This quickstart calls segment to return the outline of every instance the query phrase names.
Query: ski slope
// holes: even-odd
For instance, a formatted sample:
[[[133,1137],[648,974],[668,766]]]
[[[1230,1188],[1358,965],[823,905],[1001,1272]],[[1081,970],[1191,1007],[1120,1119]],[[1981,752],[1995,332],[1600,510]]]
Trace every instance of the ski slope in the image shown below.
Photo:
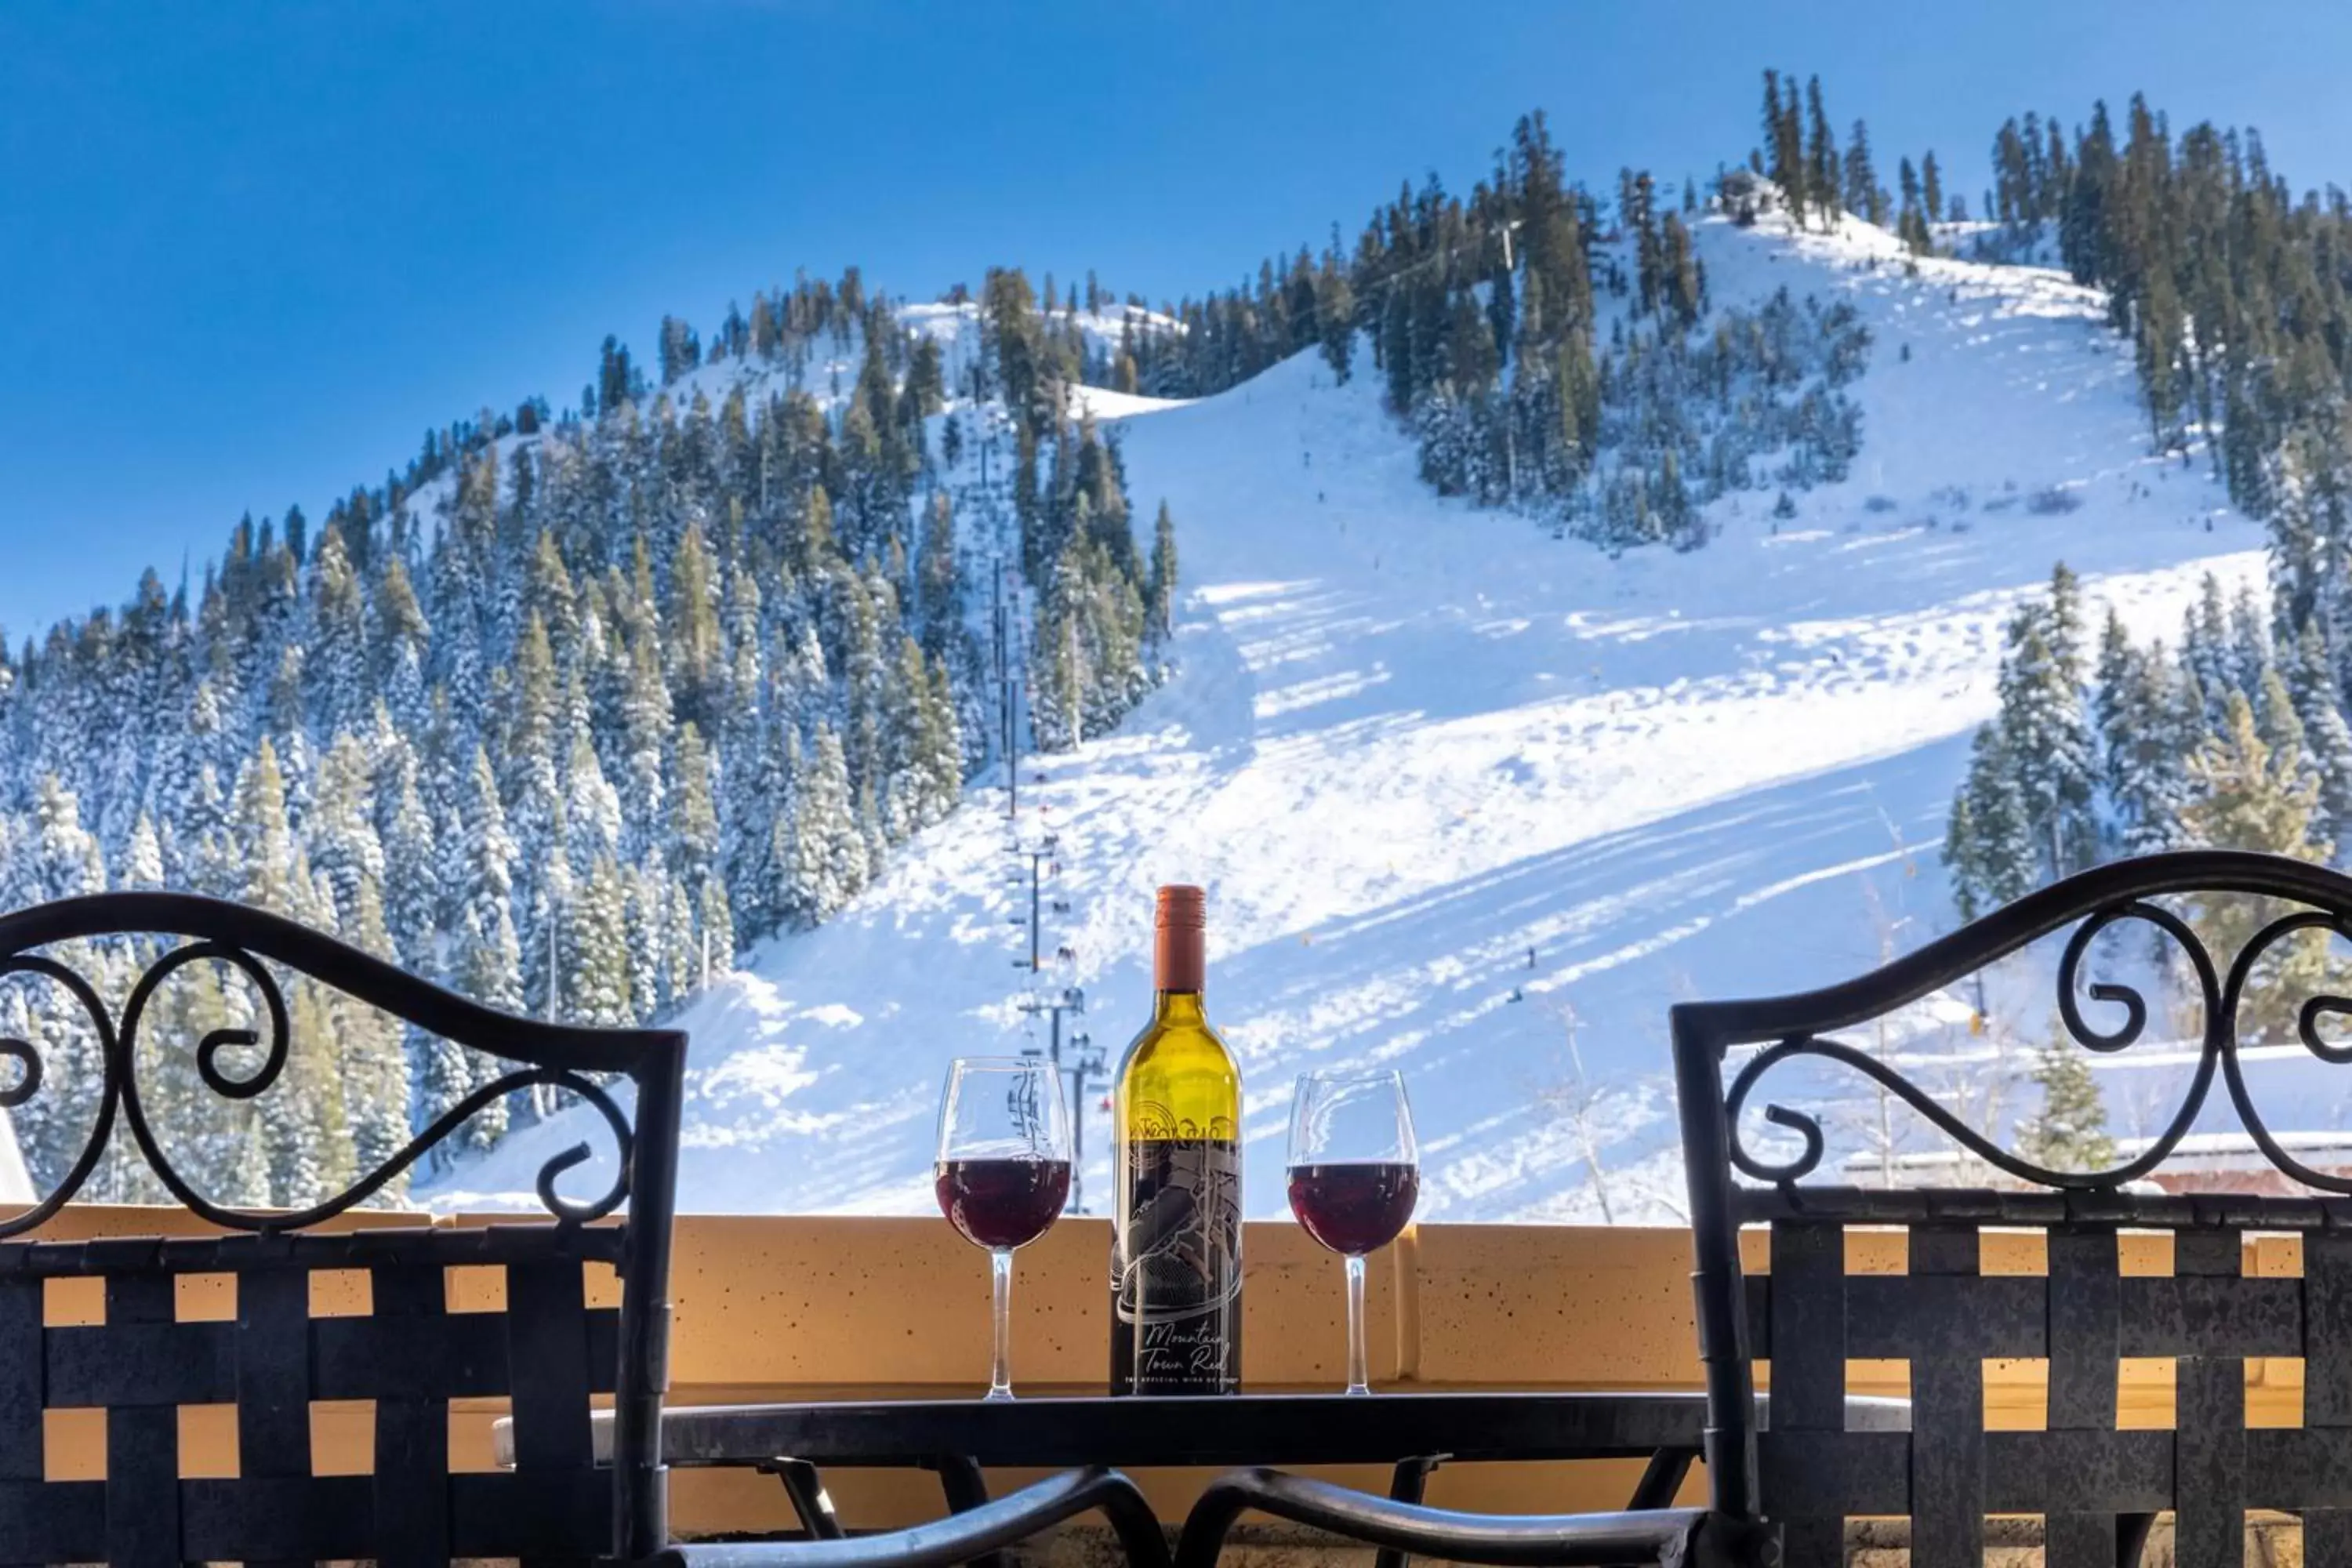
[[[1798,518],[1774,525],[1770,487],[1716,503],[1707,548],[1606,554],[1516,517],[1435,499],[1416,478],[1412,443],[1383,412],[1368,353],[1344,386],[1310,353],[1220,396],[1180,405],[1096,395],[1096,416],[1118,426],[1139,517],[1166,499],[1177,517],[1185,592],[1175,676],[1111,738],[1024,765],[1018,823],[983,780],[957,817],[918,840],[869,893],[819,931],[766,942],[679,1019],[694,1038],[681,1183],[688,1210],[916,1213],[929,1209],[931,1119],[948,1058],[1045,1043],[1021,1001],[1083,987],[1086,1028],[1115,1056],[1147,1010],[1150,889],[1167,879],[1210,889],[1210,1008],[1244,1063],[1248,1212],[1278,1214],[1289,1083],[1312,1067],[1383,1063],[1406,1075],[1424,1146],[1423,1219],[1667,1219],[1680,1198],[1664,1022],[1673,1000],[1791,989],[1853,973],[1953,923],[1936,844],[1972,729],[1991,714],[2002,623],[2062,556],[2083,578],[2093,617],[2116,605],[2136,635],[2172,637],[2204,572],[2260,584],[2262,535],[2196,468],[2149,457],[2126,351],[2101,324],[2101,300],[2053,272],[1931,259],[1909,272],[1892,237],[1853,222],[1835,236],[1793,235],[1767,223],[1748,230],[1709,220],[1698,232],[1715,304],[1759,300],[1777,288],[1853,300],[1874,335],[1852,480],[1797,496]],[[528,1194],[541,1161],[591,1131],[567,1115],[442,1178],[433,1197],[454,1205]],[[1025,972],[1027,887],[1009,849],[1055,836],[1045,973]],[[1084,1185],[1096,1208],[1108,1187],[1106,1119],[1089,1096]]]

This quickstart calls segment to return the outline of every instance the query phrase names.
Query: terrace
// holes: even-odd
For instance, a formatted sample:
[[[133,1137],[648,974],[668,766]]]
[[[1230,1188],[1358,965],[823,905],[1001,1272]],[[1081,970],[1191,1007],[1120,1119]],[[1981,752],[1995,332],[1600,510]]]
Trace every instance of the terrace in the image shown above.
[[[688,1042],[665,1030],[589,1030],[492,1014],[277,916],[168,894],[101,895],[0,917],[0,963],[65,986],[104,1043],[104,1091],[85,1153],[63,1185],[0,1221],[0,1558],[161,1565],[171,1561],[520,1560],[655,1563],[663,1568],[847,1568],[992,1561],[1009,1549],[1182,1568],[1271,1550],[1590,1567],[2332,1561],[2352,1533],[2352,1205],[2229,1183],[2202,1196],[2143,1181],[2222,1084],[2245,1136],[2297,1194],[2352,1192],[2323,1160],[2333,1146],[2279,1142],[2245,1094],[2233,1035],[2245,984],[2268,949],[2352,921],[2352,879],[2292,861],[2213,851],[2123,861],[2041,890],[1874,974],[1807,995],[1675,1009],[1690,1229],[1426,1225],[1371,1258],[1363,1322],[1376,1392],[1344,1398],[1347,1299],[1330,1257],[1300,1226],[1248,1226],[1240,1398],[1097,1397],[1111,1335],[1106,1221],[1072,1216],[1024,1249],[1010,1353],[1022,1397],[983,1402],[990,1348],[986,1269],[950,1227],[929,1220],[676,1215],[678,1087]],[[261,1066],[223,1068],[217,1032],[195,1054],[218,1094],[256,1099],[288,1058],[274,966],[347,993],[512,1068],[339,1196],[299,1215],[218,1205],[180,1182],[141,1103],[139,1021],[161,982],[200,960],[232,963],[268,1004]],[[2060,1012],[2081,1044],[2126,1049],[2147,1016],[2138,993],[2092,976],[2092,943],[2118,920],[2173,933],[2202,978],[2209,1019],[2199,1068],[2172,1126],[2137,1155],[2092,1172],[2036,1166],[1837,1037],[2031,941],[2071,932],[2059,967]],[[380,1184],[495,1098],[544,1086],[585,1100],[606,1120],[617,1163],[583,1147],[551,1159],[538,1184],[548,1217],[432,1215],[358,1207]],[[1994,1184],[1823,1185],[1822,1126],[1777,1104],[1778,1142],[1749,1146],[1751,1090],[1786,1059],[1808,1057],[1875,1079],[1962,1147]],[[119,1017],[50,951],[134,931],[197,939],[149,962]],[[2226,893],[2292,910],[2211,954],[2160,900]],[[184,1200],[173,1209],[71,1203],[101,1162],[129,1146]],[[1,1041],[26,1067],[0,1100],[22,1105],[44,1088],[32,1049]],[[2304,1007],[2304,1044],[2321,1061],[2337,1054]]]

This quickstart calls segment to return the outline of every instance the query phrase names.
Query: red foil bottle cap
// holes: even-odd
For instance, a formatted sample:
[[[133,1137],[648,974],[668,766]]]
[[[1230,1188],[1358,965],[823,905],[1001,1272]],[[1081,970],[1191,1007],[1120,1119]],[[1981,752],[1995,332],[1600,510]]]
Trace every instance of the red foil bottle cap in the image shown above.
[[[1204,959],[1205,893],[1200,887],[1188,885],[1169,885],[1159,888],[1156,900],[1155,989],[1163,992],[1199,992],[1203,988]]]

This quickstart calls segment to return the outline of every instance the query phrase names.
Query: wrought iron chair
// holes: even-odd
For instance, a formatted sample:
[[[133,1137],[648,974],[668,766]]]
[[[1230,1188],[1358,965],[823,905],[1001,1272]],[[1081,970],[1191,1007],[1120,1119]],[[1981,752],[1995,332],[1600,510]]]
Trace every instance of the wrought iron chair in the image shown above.
[[[987,1554],[1083,1512],[1102,1510],[1136,1563],[1165,1564],[1165,1537],[1131,1481],[1111,1470],[1075,1471],[933,1525],[853,1539],[701,1545],[670,1542],[658,1435],[667,1363],[667,1299],[685,1037],[677,1031],[568,1028],[493,1013],[289,920],[181,894],[127,893],[78,899],[0,916],[0,973],[61,986],[96,1035],[105,1072],[87,1142],[54,1192],[0,1228],[0,1563],[94,1563],[154,1568],[206,1561],[272,1564],[366,1558],[396,1568],[483,1557],[518,1557],[530,1568],[616,1563],[677,1568],[860,1568],[870,1563],[942,1565]],[[269,1034],[218,1030],[197,1044],[194,1063],[204,1084],[232,1100],[259,1097],[281,1076],[290,1047],[289,1009],[271,966],[298,972],[422,1029],[515,1063],[342,1193],[301,1213],[252,1212],[207,1200],[174,1169],[141,1097],[139,1033],[160,987],[175,971],[204,962],[231,966],[256,990]],[[584,1142],[558,1153],[538,1173],[537,1191],[553,1223],[317,1231],[364,1200],[491,1102],[535,1085],[562,1090],[593,1107],[614,1140],[613,1178],[585,1202],[558,1193],[557,1177],[593,1158]],[[121,1121],[163,1186],[225,1236],[73,1241],[25,1239],[86,1186]],[[515,1464],[509,1473],[450,1472],[449,1400],[508,1396],[515,1417]],[[373,1474],[314,1475],[310,1405],[329,1399],[373,1401]],[[117,1016],[58,945],[127,935],[185,939],[147,964]],[[44,1411],[72,1406],[107,1412],[103,1480],[45,1479]],[[180,1406],[234,1405],[238,1474],[233,1479],[182,1479],[177,1447]],[[46,1282],[68,1278],[103,1280],[103,1324],[46,1325]],[[504,1270],[504,1312],[446,1312],[447,1269],[488,1265]],[[178,1321],[176,1282],[193,1274],[234,1276],[235,1321]],[[364,1270],[373,1316],[311,1316],[312,1272]],[[13,1108],[58,1091],[31,1041],[0,1038],[19,1070],[0,1102]],[[591,1395],[613,1394],[615,1432],[610,1468],[592,1457]],[[623,1291],[618,1311],[586,1305],[589,1264],[614,1269]],[[243,1077],[219,1053],[239,1047],[259,1058]]]
[[[2158,1512],[2173,1511],[2180,1568],[2239,1568],[2248,1508],[2301,1512],[2307,1563],[2352,1563],[2352,1179],[2301,1164],[2262,1121],[2239,1061],[2238,1009],[2258,960],[2298,931],[2352,935],[2352,879],[2305,863],[2246,853],[2197,850],[2116,863],[2040,890],[1863,978],[1808,994],[1675,1006],[1674,1047],[1695,1241],[1697,1319],[1707,1394],[1707,1510],[1506,1520],[1421,1508],[1266,1471],[1238,1472],[1213,1485],[1184,1526],[1177,1568],[1207,1568],[1237,1515],[1253,1508],[1388,1548],[1491,1563],[1690,1563],[1828,1568],[1843,1563],[1848,1520],[1908,1516],[1914,1568],[1979,1568],[1990,1514],[2042,1515],[2048,1568],[2133,1568]],[[2110,1170],[2046,1170],[2001,1149],[1874,1055],[1831,1037],[1903,1008],[2048,935],[2073,928],[2058,963],[2058,1011],[2072,1039],[2096,1052],[2122,1052],[2143,1036],[2150,1008],[2133,987],[2084,980],[2095,937],[2125,921],[2175,943],[2202,1004],[2202,1045],[2181,1105],[2145,1152]],[[1799,1144],[1789,1159],[1749,1148],[1741,1116],[1765,1074],[1805,1056],[1860,1073],[2016,1185],[1993,1191],[1801,1186],[1822,1164],[1827,1142],[1817,1117],[1773,1104],[1760,1113]],[[2133,1189],[2195,1126],[2218,1076],[2247,1134],[2271,1163],[2315,1195],[2190,1197]],[[2044,1431],[1985,1430],[1984,1361],[2009,1357],[2047,1359],[2050,1386]],[[1869,1357],[1909,1363],[1911,1431],[1847,1430],[1846,1362]],[[2210,954],[2181,915],[2154,900],[2185,894],[2262,898],[2289,905],[2231,953]],[[2248,1357],[2303,1358],[2305,1404],[2300,1430],[2245,1426],[2243,1365]],[[2172,1430],[2118,1429],[2118,1363],[2125,1356],[2175,1359],[2178,1415]],[[2035,1230],[2046,1237],[2046,1274],[1981,1273],[1979,1236],[1986,1226]],[[1906,1230],[1907,1273],[1847,1273],[1847,1226]],[[2254,1231],[2300,1234],[2302,1278],[2250,1278],[2242,1270],[2242,1238]],[[2352,1049],[2320,1037],[2326,1015],[2352,1015],[2352,998],[2319,994],[2300,1005],[2301,1043],[2325,1063],[2352,1064]],[[2126,1229],[2171,1233],[2171,1275],[2123,1274],[2117,1236]],[[1745,1225],[1770,1226],[1770,1272],[1743,1276],[1738,1233]],[[1766,1429],[1755,1421],[1753,1360],[1771,1367]],[[2085,1020],[2078,993],[2119,1014],[2108,1028]]]
[[[1698,1254],[1696,1281],[1711,1410],[1744,1409],[1753,1357],[1770,1363],[1769,1430],[1723,1421],[1707,1452],[1718,1504],[1775,1521],[1792,1565],[1838,1564],[1847,1519],[1907,1515],[1917,1568],[1980,1564],[1988,1514],[2042,1515],[2049,1568],[2130,1568],[2158,1512],[2172,1511],[2180,1568],[2242,1563],[2248,1509],[2300,1512],[2308,1563],[2352,1562],[2352,1179],[2301,1163],[2263,1121],[2241,1064],[2240,1010],[2258,963],[2285,940],[2309,931],[2352,937],[2352,879],[2299,861],[2240,852],[2195,850],[2108,865],[2038,891],[1862,979],[1805,995],[1675,1007],[1673,1016],[1682,1121]],[[2096,937],[2122,926],[2166,942],[2192,978],[2203,1025],[2196,1063],[2170,1122],[2137,1156],[2105,1171],[2048,1170],[2002,1148],[1875,1056],[1832,1037],[1946,987],[2042,937],[2072,928],[2057,965],[2057,1011],[2072,1041],[2098,1053],[2122,1052],[2143,1037],[2150,1006],[2133,986],[2087,979]],[[2014,1186],[1969,1191],[1799,1185],[1822,1164],[1825,1141],[1816,1117],[1774,1104],[1761,1112],[1801,1145],[1785,1160],[1748,1147],[1741,1115],[1763,1077],[1795,1058],[1822,1058],[1899,1100]],[[2312,1196],[2185,1196],[2138,1187],[2200,1121],[2217,1077],[2253,1147]],[[1840,1402],[1849,1358],[1907,1361],[1914,1417],[1907,1435],[1846,1432]],[[2049,1379],[2045,1430],[1985,1430],[1984,1363],[1988,1358],[2046,1359]],[[2244,1365],[2251,1357],[2302,1358],[2305,1394],[2301,1429],[2247,1428]],[[2118,1429],[2119,1361],[2129,1356],[2174,1360],[2177,1413],[2172,1430]],[[2156,900],[2177,897],[2270,900],[2280,907],[2232,952],[2211,952],[2180,913]],[[1979,1238],[1986,1226],[2041,1232],[2045,1274],[1983,1273]],[[1902,1276],[1847,1272],[1847,1226],[1906,1230],[1907,1268]],[[2325,1017],[2352,1013],[2352,999],[2319,994],[2299,1001],[2300,1043],[2323,1063],[2352,1064],[2352,1049],[2321,1037]],[[2301,1278],[2249,1278],[2242,1242],[2262,1231],[2301,1236]],[[2168,1232],[2174,1260],[2166,1277],[2121,1271],[2118,1231]],[[1737,1230],[1742,1223],[1770,1226],[1770,1272],[1742,1280]],[[2108,1027],[2085,1019],[2084,998],[2114,1012]],[[1728,1052],[1762,1047],[1738,1065],[1726,1089]]]

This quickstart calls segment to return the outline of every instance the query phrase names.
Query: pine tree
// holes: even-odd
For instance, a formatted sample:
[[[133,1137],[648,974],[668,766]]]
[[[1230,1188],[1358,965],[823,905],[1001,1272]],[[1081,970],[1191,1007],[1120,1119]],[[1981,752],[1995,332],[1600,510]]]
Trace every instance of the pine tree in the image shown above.
[[[632,1003],[626,894],[618,866],[609,854],[597,857],[573,909],[572,942],[567,945],[572,963],[564,988],[573,1019],[602,1026],[624,1026],[636,1022],[637,1014]]]
[[[798,775],[791,837],[790,890],[786,903],[808,922],[822,921],[864,889],[867,868],[866,848],[857,828],[845,759],[839,739],[827,723],[820,721],[809,765]]]
[[[2259,731],[2252,705],[2242,692],[2232,691],[2227,700],[2223,727],[2205,742],[2189,765],[2199,795],[2183,815],[2193,841],[2207,846],[2263,851],[2313,861],[2326,861],[2334,847],[2313,832],[2318,793],[2294,758],[2274,754]],[[2274,943],[2256,964],[2240,1004],[2240,1039],[2258,1040],[2294,1037],[2303,999],[2340,985],[2332,970],[2325,938],[2307,931]],[[2236,956],[2277,911],[2262,900],[2221,894],[2197,902],[2195,923],[2210,952]]]
[[[315,694],[310,705],[312,720],[320,733],[330,734],[345,728],[356,728],[363,720],[371,697],[367,685],[368,656],[364,595],[357,574],[349,558],[341,527],[330,523],[310,563],[310,647],[306,665],[307,683]]]
[[[1769,68],[1765,71],[1764,143],[1769,162],[1770,179],[1782,192],[1794,223],[1803,226],[1809,200],[1796,84],[1790,79],[1784,99],[1779,72]]]
[[[1357,301],[1346,271],[1339,266],[1336,255],[1328,256],[1315,284],[1315,310],[1319,345],[1338,384],[1346,384],[1351,373],[1353,342],[1356,327]]]
[[[2308,766],[2308,749],[2303,723],[2284,680],[2275,667],[2264,667],[2257,688],[2256,718],[2258,731],[2281,767],[2290,767],[2316,783],[2316,776]]]
[[[2095,862],[2097,855],[2097,826],[2094,808],[2096,777],[2094,742],[2084,709],[2079,682],[2069,676],[2079,668],[2079,642],[2067,600],[2060,596],[2046,605],[2023,607],[2012,620],[2000,678],[2001,731],[2021,794],[2028,825],[2036,842],[2041,879],[2061,878]]]
[[[304,828],[312,871],[328,879],[340,927],[351,929],[362,883],[380,883],[387,869],[384,852],[368,809],[373,786],[373,769],[362,744],[349,731],[339,732],[320,765],[313,806]]]
[[[1808,79],[1807,92],[1810,140],[1807,164],[1807,185],[1812,204],[1832,227],[1840,215],[1842,183],[1840,160],[1830,122],[1825,112],[1819,76]]]
[[[384,1165],[408,1141],[409,1070],[403,1045],[403,1027],[396,1019],[340,991],[331,990],[327,998],[344,1083],[343,1100],[356,1173],[371,1172]],[[346,932],[355,945],[379,958],[397,962],[377,882],[371,878],[359,884]],[[404,1173],[385,1188],[378,1202],[398,1204],[404,1196],[408,1180]]]
[[[268,1157],[271,1201],[278,1206],[301,1209],[344,1190],[356,1175],[341,1069],[335,1057],[335,1028],[322,986],[307,983],[296,985],[289,1000],[289,1048],[276,1102],[260,1119],[262,1139]]]
[[[1962,921],[1972,921],[1984,911],[1981,891],[1984,882],[1984,851],[1974,819],[1969,790],[1965,787],[1955,791],[1948,811],[1940,857],[1949,875],[1954,905]]]
[[[2083,1056],[2059,1040],[2046,1046],[2040,1054],[2032,1078],[2042,1092],[2042,1102],[2036,1115],[2021,1122],[2015,1132],[2014,1152],[2021,1158],[2048,1170],[2086,1172],[2105,1170],[2114,1164],[2116,1154],[2101,1092]]]
[[[1887,195],[1878,182],[1870,151],[1865,124],[1859,118],[1853,122],[1843,163],[1844,185],[1843,205],[1846,210],[1861,216],[1872,224],[1885,227],[1888,215]]]
[[[2203,734],[2200,698],[2184,694],[2181,681],[2174,677],[2160,644],[2145,653],[2130,645],[2118,615],[2111,608],[2102,634],[2095,710],[2100,745],[2100,782],[2113,810],[2116,843],[2126,854],[2145,854],[2177,847],[2180,840],[2179,811],[2188,793],[2184,763]]]
[[[114,879],[114,886],[126,890],[157,890],[165,885],[165,874],[161,843],[151,817],[143,810],[138,817],[121,859],[120,874]]]
[[[698,726],[689,721],[679,731],[675,782],[670,794],[671,820],[668,836],[676,873],[689,891],[698,890],[718,868],[719,830],[713,763]]]
[[[1998,723],[1980,727],[1976,735],[1969,770],[1964,786],[1968,805],[1967,862],[1954,867],[1956,884],[1967,887],[1970,907],[1981,910],[1999,907],[2024,895],[2040,881],[2040,850],[2025,795],[2018,779],[2020,771],[2013,741]]]
[[[1146,597],[1149,612],[1149,626],[1151,636],[1162,644],[1172,636],[1173,609],[1179,584],[1179,561],[1173,521],[1165,500],[1160,505],[1154,524],[1154,539],[1148,570]]]
[[[966,613],[962,595],[962,581],[955,551],[955,518],[946,491],[936,492],[927,513],[917,588],[918,616],[921,646],[933,658],[944,658],[957,647],[962,635]]]
[[[152,1010],[142,1028],[137,1068],[147,1114],[174,1166],[199,1191],[222,1203],[258,1206],[270,1203],[267,1161],[255,1158],[258,1138],[257,1113],[254,1103],[221,1097],[200,1079],[195,1061],[200,1042],[227,1029],[267,1029],[267,1021],[255,1019],[249,993],[224,989],[225,964],[197,963],[185,967],[155,994]],[[222,1063],[239,1078],[250,1068],[246,1053],[232,1050],[223,1055]]]
[[[405,964],[425,973],[439,973],[432,952],[442,896],[434,827],[419,788],[416,763],[413,754],[404,752],[395,764],[392,810],[383,841],[384,916],[394,950]]]
[[[702,968],[696,983],[700,986],[732,971],[737,942],[734,918],[724,881],[716,879],[705,883],[696,912],[696,925],[703,945],[698,959]]]
[[[925,780],[928,802],[923,819],[926,824],[945,820],[960,804],[963,780],[963,763],[951,673],[942,661],[930,667],[928,697],[923,705],[917,766]]]
[[[2233,689],[2251,694],[2251,689],[2241,685],[2234,666],[2226,613],[2218,580],[2209,572],[2203,579],[2199,604],[2185,615],[2180,655],[2185,668],[2193,676],[2205,699],[2210,721],[2217,724],[2224,718],[2228,695]]]
[[[48,984],[24,991],[0,988],[0,1036],[31,1042],[43,1059],[45,1082],[65,1085],[102,1081],[104,1048],[85,1015],[62,986]],[[37,784],[29,848],[31,902],[104,891],[105,873],[98,840],[82,826],[79,799],[49,773]],[[90,1113],[55,1091],[36,1096],[10,1112],[30,1173],[46,1191],[70,1169],[87,1135]],[[73,943],[46,954],[88,977],[97,956],[86,944]]]
[[[266,734],[238,781],[235,814],[235,836],[242,874],[241,899],[249,905],[284,914],[294,915],[308,894],[299,889],[293,875],[293,837],[288,821],[285,788],[275,746]]]
[[[468,789],[454,840],[445,845],[445,886],[469,921],[456,960],[462,990],[486,1005],[515,1012],[520,1009],[520,952],[512,921],[513,868],[518,851],[508,827],[487,751],[478,746],[474,752]]]
[[[2305,620],[2295,645],[2292,689],[2305,742],[2305,756],[2319,787],[2318,826],[2322,836],[2338,846],[2352,845],[2352,726],[2347,723],[2340,689],[2315,618]]]

